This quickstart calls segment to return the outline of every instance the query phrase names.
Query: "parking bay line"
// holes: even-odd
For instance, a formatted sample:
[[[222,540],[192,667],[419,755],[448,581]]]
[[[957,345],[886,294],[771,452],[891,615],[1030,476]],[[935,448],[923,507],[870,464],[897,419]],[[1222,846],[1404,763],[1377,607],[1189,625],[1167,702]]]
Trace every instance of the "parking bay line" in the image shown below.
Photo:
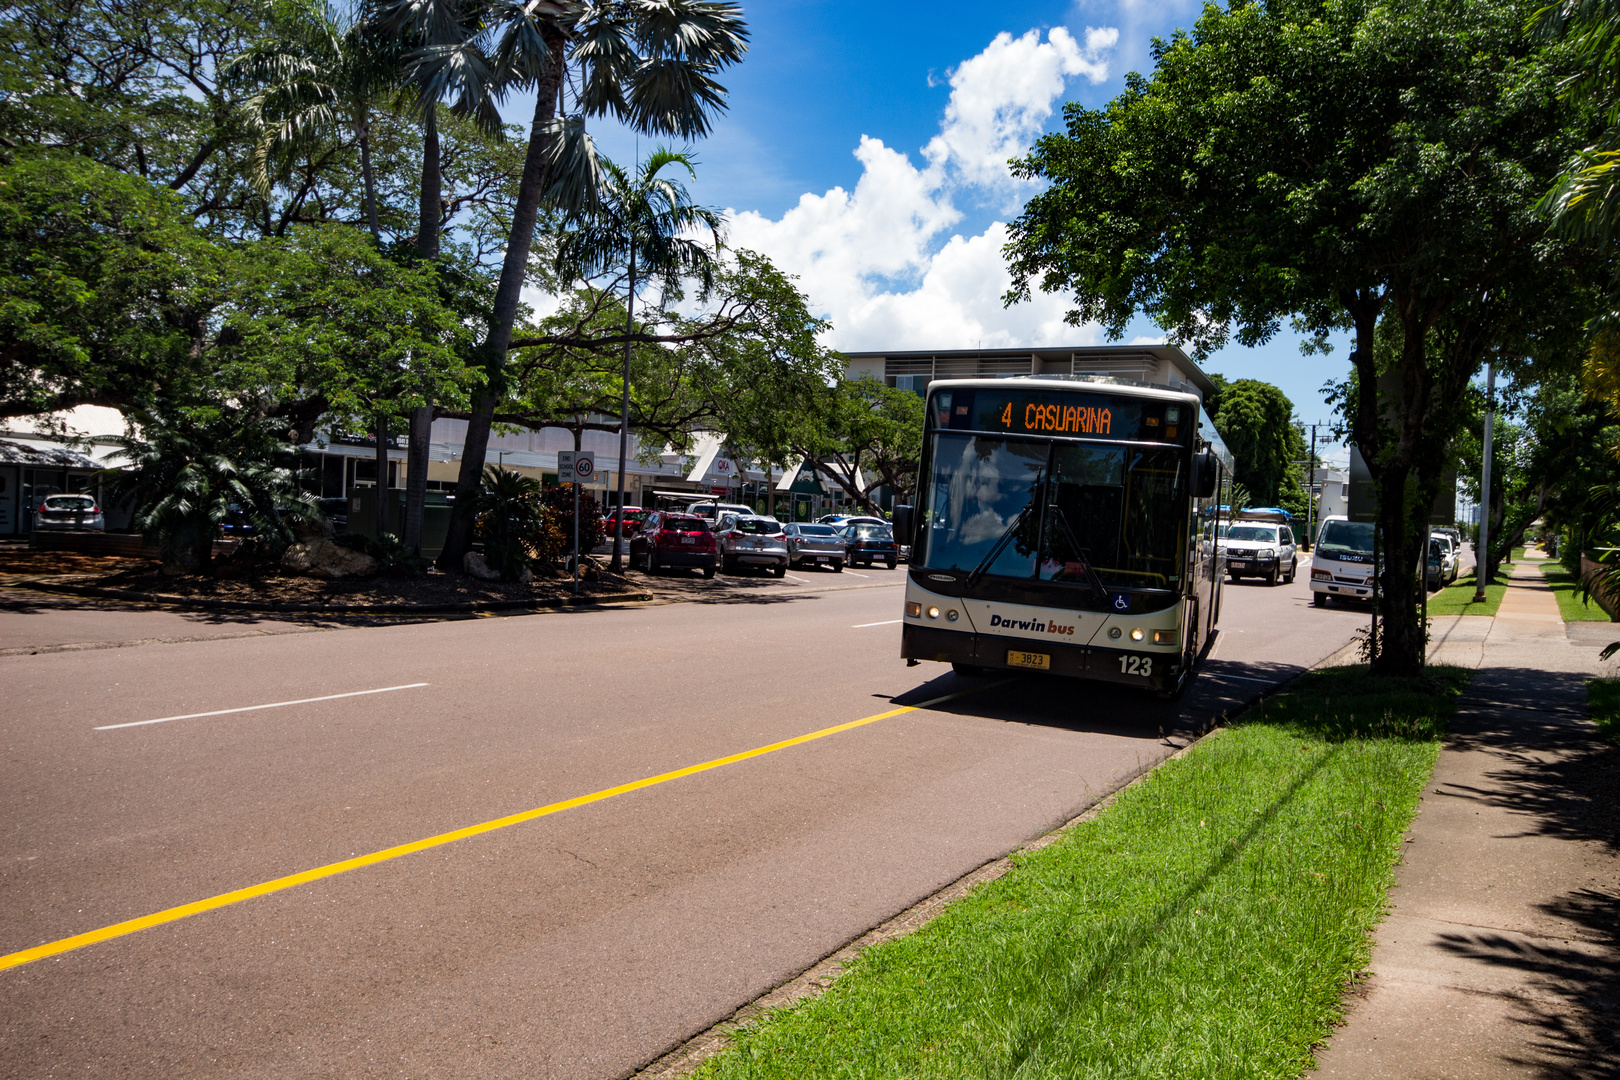
[[[102,726],[92,729],[97,731],[112,730],[189,719],[210,717],[257,710],[268,709],[397,691],[407,689],[425,687],[431,684],[423,682],[410,684],[272,703],[189,714]]]
[[[5,970],[199,914],[400,857],[524,823],[557,813],[796,746],[1002,685],[1004,680],[935,697],[915,705],[902,707],[741,752],[441,834],[307,870],[48,943],[0,957],[0,970]]]
[[[868,578],[872,575],[860,573],[852,570],[847,570],[843,571],[853,576]]]
[[[877,626],[891,625],[903,622],[903,619],[894,619],[884,621],[862,624],[856,624],[850,628],[865,628]]]

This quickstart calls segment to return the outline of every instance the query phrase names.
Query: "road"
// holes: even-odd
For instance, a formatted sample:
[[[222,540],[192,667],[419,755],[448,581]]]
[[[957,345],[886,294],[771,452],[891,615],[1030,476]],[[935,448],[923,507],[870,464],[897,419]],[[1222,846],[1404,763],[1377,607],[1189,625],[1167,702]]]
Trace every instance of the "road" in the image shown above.
[[[902,570],[809,575],[692,602],[528,616],[167,641],[214,629],[178,613],[102,611],[92,650],[4,654],[4,877],[0,881],[0,953],[13,953],[228,892],[598,792],[603,797],[0,971],[0,1071],[15,1077],[600,1077],[625,1075],[947,883],[1071,817],[1170,753],[1183,737],[1348,643],[1363,613],[1310,608],[1304,573],[1293,586],[1228,586],[1220,636],[1195,687],[1180,704],[1039,676],[966,680],[933,663],[909,669],[897,658]],[[86,610],[0,611],[0,640],[55,639]],[[911,706],[918,708],[700,771],[673,772]],[[610,789],[652,776],[662,781],[615,795]]]

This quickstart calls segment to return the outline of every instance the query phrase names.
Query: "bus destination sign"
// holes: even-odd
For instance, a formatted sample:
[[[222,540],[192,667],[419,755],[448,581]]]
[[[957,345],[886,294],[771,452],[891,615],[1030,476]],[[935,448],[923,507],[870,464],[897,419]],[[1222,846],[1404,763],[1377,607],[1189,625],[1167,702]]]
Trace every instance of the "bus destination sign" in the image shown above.
[[[1190,428],[1185,406],[1159,399],[1080,392],[1007,388],[935,391],[929,418],[931,427],[1026,435],[1127,440],[1183,442]]]

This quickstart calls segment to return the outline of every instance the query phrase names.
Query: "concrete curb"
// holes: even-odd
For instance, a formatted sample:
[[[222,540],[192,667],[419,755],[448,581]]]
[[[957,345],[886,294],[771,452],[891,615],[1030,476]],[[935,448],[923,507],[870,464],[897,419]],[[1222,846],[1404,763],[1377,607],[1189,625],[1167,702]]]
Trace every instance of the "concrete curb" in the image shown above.
[[[57,594],[126,601],[188,609],[270,614],[318,614],[341,615],[420,616],[471,614],[550,609],[615,607],[652,601],[656,597],[651,593],[618,594],[603,598],[584,596],[574,598],[473,601],[431,605],[389,604],[352,605],[299,602],[265,603],[197,597],[183,597],[41,580],[8,582],[10,587]]]

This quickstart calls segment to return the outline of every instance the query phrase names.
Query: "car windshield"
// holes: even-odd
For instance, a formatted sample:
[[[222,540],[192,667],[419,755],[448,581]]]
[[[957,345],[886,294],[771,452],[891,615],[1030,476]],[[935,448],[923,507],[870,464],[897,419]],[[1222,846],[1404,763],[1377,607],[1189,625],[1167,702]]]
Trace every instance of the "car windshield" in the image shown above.
[[[1049,442],[938,432],[934,437],[931,474],[925,496],[916,563],[920,568],[974,571],[996,576],[1068,583],[1093,589],[1096,584],[1163,589],[1177,586],[1181,531],[1185,526],[1183,452],[1174,447],[1140,447],[1078,442]]]
[[[50,496],[45,501],[46,509],[69,511],[91,510],[95,506],[92,498],[80,496]]]
[[[1272,543],[1277,543],[1277,530],[1271,527],[1239,525],[1232,525],[1228,533],[1227,538],[1234,541],[1242,541]]]
[[[756,517],[739,519],[734,524],[735,530],[742,533],[761,535],[773,535],[782,531],[781,524],[774,519]]]
[[[1317,552],[1327,557],[1336,557],[1342,554],[1365,554],[1370,556],[1373,551],[1374,525],[1369,522],[1340,521],[1327,521],[1322,531]]]
[[[824,525],[815,525],[807,524],[798,526],[798,534],[805,536],[830,536],[835,535],[836,530],[830,526]]]
[[[709,524],[701,518],[695,517],[669,517],[662,527],[667,530],[685,532],[710,532]]]

